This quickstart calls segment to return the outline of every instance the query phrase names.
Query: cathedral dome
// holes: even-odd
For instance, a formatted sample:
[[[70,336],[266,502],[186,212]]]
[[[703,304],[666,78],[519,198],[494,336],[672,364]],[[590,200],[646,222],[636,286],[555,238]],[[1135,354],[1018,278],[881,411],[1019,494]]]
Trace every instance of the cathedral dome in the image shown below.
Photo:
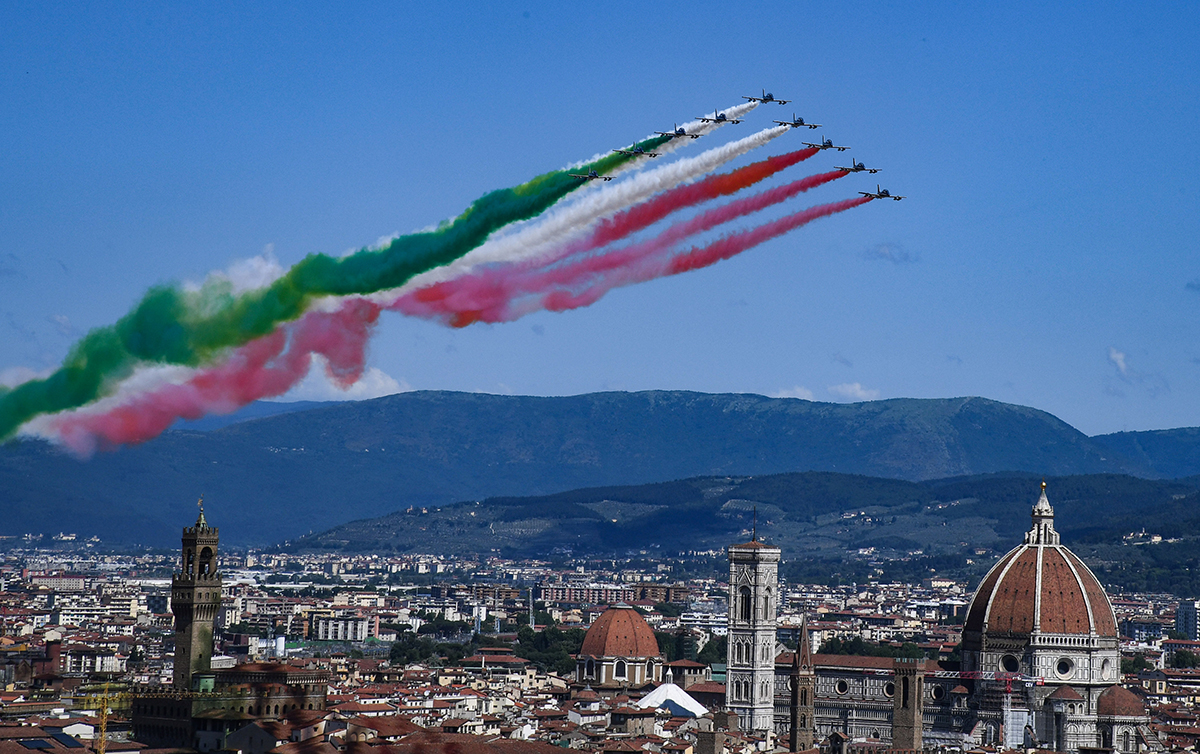
[[[1041,496],[1032,510],[1033,524],[1023,543],[1002,557],[983,579],[972,600],[964,625],[964,644],[974,644],[985,633],[992,636],[1021,637],[1034,634],[1087,635],[1116,639],[1118,634],[1112,607],[1103,589],[1088,567],[1073,553],[1061,544],[1053,523],[1054,513],[1048,501],[1043,483]]]
[[[580,654],[586,656],[603,657],[647,658],[660,656],[660,651],[654,633],[638,611],[626,604],[618,604],[605,611],[588,630],[581,647]]]

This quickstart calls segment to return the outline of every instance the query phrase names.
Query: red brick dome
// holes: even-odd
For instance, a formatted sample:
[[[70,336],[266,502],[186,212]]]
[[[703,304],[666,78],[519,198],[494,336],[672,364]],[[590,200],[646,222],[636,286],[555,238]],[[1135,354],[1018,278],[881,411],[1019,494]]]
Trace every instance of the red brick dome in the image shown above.
[[[1097,704],[1097,711],[1100,716],[1140,717],[1146,714],[1145,704],[1142,699],[1132,692],[1119,685],[1108,688],[1099,696]]]
[[[1033,525],[1024,542],[1000,559],[984,578],[973,597],[964,625],[964,643],[984,632],[994,636],[1027,636],[1035,633],[1094,635],[1105,638],[1117,638],[1118,634],[1113,610],[1105,592],[1092,572],[1075,554],[1060,544],[1059,537],[1053,526],[1053,514],[1043,486],[1042,494],[1033,510]]]
[[[628,605],[620,604],[608,609],[595,621],[586,634],[579,653],[584,656],[603,657],[645,658],[659,656],[660,652],[654,633],[638,611]]]

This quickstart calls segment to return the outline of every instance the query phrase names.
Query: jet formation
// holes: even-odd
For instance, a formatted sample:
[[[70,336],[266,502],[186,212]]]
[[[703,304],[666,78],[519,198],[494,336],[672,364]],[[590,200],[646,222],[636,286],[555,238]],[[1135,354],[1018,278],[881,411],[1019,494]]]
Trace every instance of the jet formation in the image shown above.
[[[726,113],[715,109],[712,115],[697,117],[700,122],[718,124],[740,124],[742,119],[730,118]],[[655,131],[657,135],[670,139],[685,138],[697,139],[702,134],[690,133],[676,123],[670,131]],[[821,124],[808,122],[794,113],[791,120],[773,120],[777,125],[793,128],[821,128]],[[871,175],[880,172],[880,168],[869,168],[862,162],[851,159],[849,166],[835,166],[835,169],[847,173],[865,172]],[[655,158],[659,156],[659,152],[649,152],[635,143],[628,149],[614,149],[613,152],[633,157],[640,156]],[[834,144],[831,139],[825,138],[816,143],[802,142],[807,147],[819,150],[831,149],[841,152],[848,150],[850,146]],[[764,88],[760,96],[742,96],[750,102],[787,104],[793,100],[778,99]],[[862,195],[875,199],[892,199],[898,201],[906,197],[892,194],[878,185],[876,192],[858,192]],[[568,174],[572,177],[588,181],[596,180],[611,181],[614,177],[600,175],[597,171],[591,170],[586,174]]]

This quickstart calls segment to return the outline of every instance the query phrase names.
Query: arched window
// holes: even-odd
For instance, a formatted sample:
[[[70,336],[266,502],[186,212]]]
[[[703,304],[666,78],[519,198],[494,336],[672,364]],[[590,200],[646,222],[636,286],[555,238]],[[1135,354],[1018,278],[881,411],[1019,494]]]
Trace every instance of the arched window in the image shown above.
[[[906,676],[902,678],[901,689],[902,689],[901,708],[904,709],[909,709],[909,695],[910,691],[909,686],[909,678]]]
[[[766,620],[770,618],[772,607],[772,591],[767,587],[763,600],[762,607],[762,611],[760,618]]]
[[[653,680],[654,672],[654,665],[652,660],[647,660],[645,669],[646,675],[646,680]]]
[[[747,587],[743,586],[739,591],[739,616],[742,621],[749,621],[752,619],[752,603],[751,590]]]
[[[204,547],[200,554],[199,573],[201,575],[209,575],[212,571],[212,563],[213,551],[208,547]]]
[[[593,678],[595,675],[595,664],[593,660],[589,658],[586,663],[586,668],[585,673],[588,678]]]
[[[1129,752],[1131,749],[1130,731],[1126,729],[1122,733],[1122,748],[1121,746],[1123,752]]]
[[[619,679],[625,679],[627,676],[627,667],[626,662],[622,660],[618,660],[616,664],[615,677]]]
[[[807,724],[805,715],[801,715],[799,718],[799,728],[803,730]]]
[[[800,689],[800,706],[807,706],[808,703],[807,698],[807,689]]]

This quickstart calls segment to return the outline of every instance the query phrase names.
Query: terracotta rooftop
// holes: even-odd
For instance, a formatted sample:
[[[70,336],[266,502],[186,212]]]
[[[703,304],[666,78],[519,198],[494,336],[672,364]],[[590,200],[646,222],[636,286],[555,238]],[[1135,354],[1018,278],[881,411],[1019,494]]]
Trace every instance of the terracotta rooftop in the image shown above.
[[[1146,715],[1144,702],[1134,693],[1119,685],[1115,685],[1103,692],[1099,697],[1097,704],[1097,713],[1102,716],[1114,716],[1137,717]]]
[[[1076,701],[1080,701],[1084,698],[1070,686],[1061,686],[1046,698],[1055,700]]]
[[[654,633],[639,612],[627,605],[619,604],[608,609],[596,620],[586,634],[579,653],[583,656],[641,658],[660,656],[660,651]]]

